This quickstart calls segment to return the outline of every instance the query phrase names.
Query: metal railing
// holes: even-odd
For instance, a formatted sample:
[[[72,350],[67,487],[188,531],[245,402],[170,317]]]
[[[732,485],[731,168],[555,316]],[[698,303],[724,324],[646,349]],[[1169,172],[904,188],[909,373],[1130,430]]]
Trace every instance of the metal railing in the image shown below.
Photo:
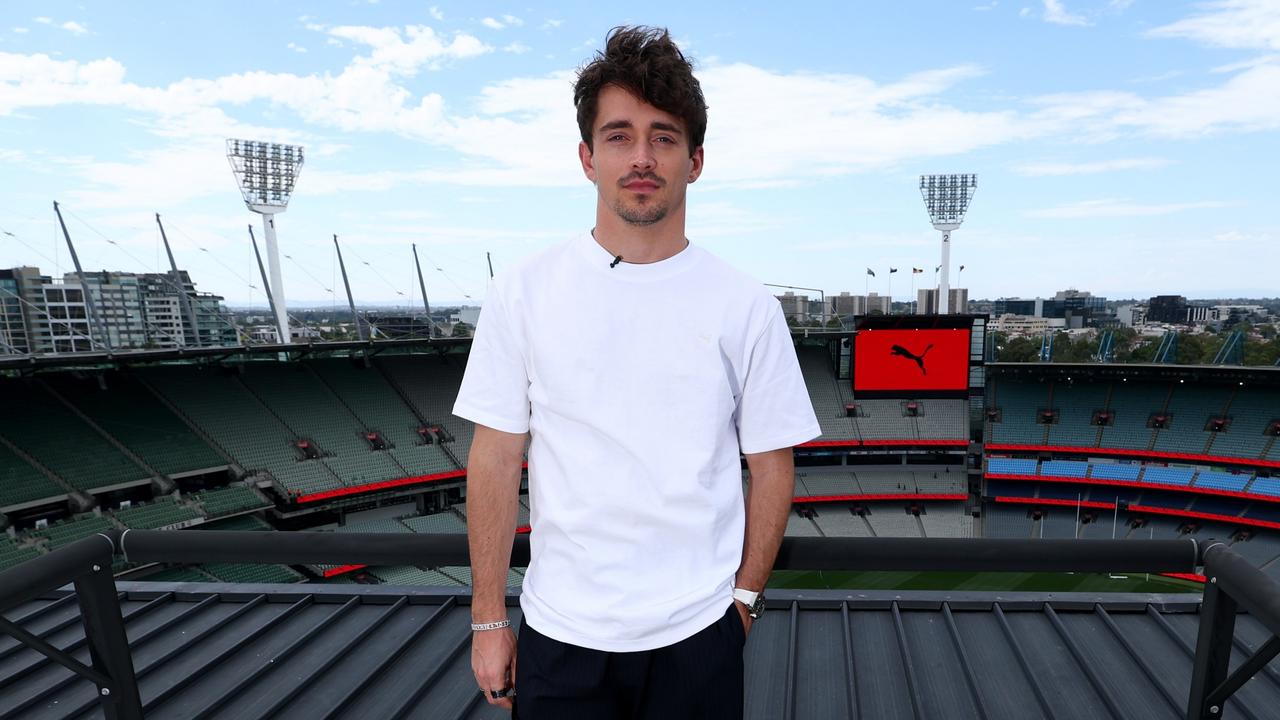
[[[1202,548],[1195,540],[1067,540],[878,538],[785,538],[774,567],[780,570],[880,570],[1014,572],[1141,572],[1190,573],[1202,565],[1207,576],[1186,718],[1190,720],[1219,720],[1226,700],[1280,651],[1280,586],[1221,542],[1211,541]],[[93,665],[88,666],[1,616],[0,630],[96,684],[103,713],[108,720],[139,720],[143,711],[111,567],[116,558],[132,562],[385,565],[445,566],[470,564],[466,535],[296,532],[264,534],[250,531],[112,530],[83,539],[0,573],[0,614],[69,583],[74,583]],[[1229,676],[1228,669],[1236,612],[1246,610],[1274,635]],[[528,565],[529,536],[519,535],[513,544],[512,565]]]

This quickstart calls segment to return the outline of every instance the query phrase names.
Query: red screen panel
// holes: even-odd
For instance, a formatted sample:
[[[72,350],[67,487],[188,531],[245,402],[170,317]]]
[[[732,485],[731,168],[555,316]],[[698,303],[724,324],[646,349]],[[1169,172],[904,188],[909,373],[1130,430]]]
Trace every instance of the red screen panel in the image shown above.
[[[865,329],[859,331],[854,341],[854,391],[899,391],[936,390],[967,391],[969,378],[970,331],[966,329]]]

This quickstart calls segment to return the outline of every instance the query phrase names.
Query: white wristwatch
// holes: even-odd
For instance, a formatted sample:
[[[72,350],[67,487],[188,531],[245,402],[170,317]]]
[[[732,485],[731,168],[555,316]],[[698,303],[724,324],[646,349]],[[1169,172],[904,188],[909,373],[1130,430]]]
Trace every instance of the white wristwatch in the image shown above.
[[[733,593],[733,598],[737,601],[742,603],[747,607],[749,616],[753,619],[758,619],[764,610],[764,603],[765,599],[763,591],[752,591],[742,588],[734,588]]]

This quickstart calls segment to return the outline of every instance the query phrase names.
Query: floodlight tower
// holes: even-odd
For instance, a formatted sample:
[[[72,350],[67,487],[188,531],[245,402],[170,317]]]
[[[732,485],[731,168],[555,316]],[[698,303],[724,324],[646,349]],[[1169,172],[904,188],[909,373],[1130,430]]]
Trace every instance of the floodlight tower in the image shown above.
[[[921,175],[920,180],[920,190],[934,228],[942,232],[942,244],[941,273],[938,291],[938,313],[949,314],[949,269],[950,233],[961,225],[976,187],[976,174],[951,174],[947,175]]]
[[[286,210],[298,174],[304,161],[303,147],[298,146],[234,139],[227,139],[227,155],[246,205],[251,211],[262,214],[264,227],[271,281],[269,291],[276,320],[279,342],[285,343],[291,342],[274,221],[274,216]]]

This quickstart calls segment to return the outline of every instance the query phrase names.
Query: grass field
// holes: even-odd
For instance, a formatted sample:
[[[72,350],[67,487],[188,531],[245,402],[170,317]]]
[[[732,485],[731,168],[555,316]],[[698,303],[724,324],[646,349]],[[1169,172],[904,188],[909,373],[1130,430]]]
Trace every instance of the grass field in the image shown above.
[[[1041,573],[907,572],[872,571],[866,572],[828,571],[775,571],[769,580],[768,587],[797,589],[918,590],[951,591],[1104,592],[1177,593],[1201,593],[1200,583],[1157,575],[1132,574],[1113,577],[1101,574]]]

